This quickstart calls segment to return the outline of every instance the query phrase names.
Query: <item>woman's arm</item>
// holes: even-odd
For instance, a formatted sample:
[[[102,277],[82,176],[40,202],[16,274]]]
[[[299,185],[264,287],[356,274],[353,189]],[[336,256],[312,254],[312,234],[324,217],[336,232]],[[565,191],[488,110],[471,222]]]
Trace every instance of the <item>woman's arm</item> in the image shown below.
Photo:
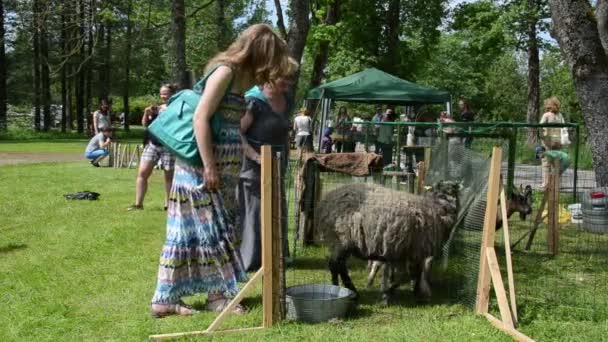
[[[93,120],[94,134],[98,134],[99,133],[98,126],[98,117],[99,113],[97,110],[93,115]]]
[[[259,164],[261,163],[261,159],[259,154],[249,143],[246,137],[247,132],[253,123],[254,117],[249,108],[241,119],[240,124],[240,129],[242,146],[245,157],[249,159],[254,161]]]
[[[145,112],[144,110],[144,115],[143,113],[141,124],[142,122],[142,126],[147,127],[148,127],[148,116]]]
[[[193,125],[199,153],[203,162],[205,173],[205,185],[207,189],[211,191],[216,190],[219,186],[219,177],[216,162],[216,158],[213,152],[212,133],[210,122],[211,118],[225,94],[229,84],[233,76],[232,70],[226,66],[221,66],[208,78],[205,89],[197,106],[193,119]]]

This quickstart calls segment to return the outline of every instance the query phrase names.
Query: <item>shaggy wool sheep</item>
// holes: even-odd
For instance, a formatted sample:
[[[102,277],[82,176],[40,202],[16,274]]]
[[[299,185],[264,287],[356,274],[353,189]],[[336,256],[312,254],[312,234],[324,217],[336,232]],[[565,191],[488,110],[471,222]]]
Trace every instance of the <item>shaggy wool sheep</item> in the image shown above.
[[[532,196],[532,189],[530,185],[526,185],[525,191],[521,185],[519,190],[515,189],[511,193],[507,200],[507,220],[515,213],[519,213],[521,220],[525,220],[526,216],[532,214],[532,205],[533,201]],[[465,229],[475,226],[475,223],[469,223],[468,221],[473,217],[478,220],[482,219],[485,213],[486,201],[482,199],[476,202],[467,210],[469,215],[465,219]],[[368,269],[369,273],[366,286],[368,289],[371,288],[377,273],[385,265],[380,261],[370,261],[368,263]],[[497,210],[496,226],[496,230],[501,229],[503,224],[501,211]],[[498,203],[500,206],[500,201]]]
[[[414,282],[414,293],[418,299],[428,299],[432,295],[428,279],[433,256],[438,255],[449,234],[457,216],[459,205],[458,196],[461,184],[454,182],[442,181],[433,186],[423,197],[370,184],[358,184],[346,185],[329,192],[318,204],[315,215],[315,236],[330,248],[329,267],[334,285],[338,285],[338,276],[342,281],[343,285],[357,293],[356,289],[349,275],[346,262],[351,255],[368,260],[379,260],[395,267],[385,267],[382,287],[384,300],[387,304],[394,286],[388,286],[390,269],[407,269]]]

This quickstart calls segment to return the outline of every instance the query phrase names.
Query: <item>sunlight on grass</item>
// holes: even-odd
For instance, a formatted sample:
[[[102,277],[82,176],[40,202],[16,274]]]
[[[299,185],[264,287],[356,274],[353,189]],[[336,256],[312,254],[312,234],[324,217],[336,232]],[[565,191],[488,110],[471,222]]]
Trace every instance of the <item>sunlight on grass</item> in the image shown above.
[[[47,341],[67,340],[90,341],[104,340],[141,341],[153,334],[206,329],[217,314],[207,312],[191,317],[172,317],[156,320],[149,315],[149,302],[154,290],[159,254],[165,235],[165,213],[162,209],[162,174],[155,171],[146,201],[146,211],[128,212],[124,209],[133,202],[135,169],[95,169],[84,163],[68,164],[13,166],[0,167],[0,288],[0,340]],[[364,289],[366,271],[364,262],[353,260],[351,269],[355,283],[362,292],[361,304],[355,316],[342,321],[314,325],[286,322],[264,332],[218,336],[213,340],[359,341],[376,340],[399,341],[407,340],[510,341],[509,337],[496,330],[484,319],[475,316],[468,307],[446,299],[441,288],[431,303],[426,305],[415,304],[410,286],[404,286],[398,292],[398,305],[386,308],[379,306],[380,295],[379,284],[369,291]],[[523,331],[533,337],[544,340],[568,339],[597,340],[605,338],[606,324],[579,317],[566,318],[563,314],[554,315],[545,305],[536,305],[525,294],[521,296]],[[326,265],[326,250],[321,247],[299,247],[294,267],[286,272],[288,285],[313,282],[328,283],[330,278]],[[552,262],[542,261],[542,274],[538,274],[538,259],[521,257],[518,252],[516,259],[517,280],[521,287],[534,286],[556,291],[550,279],[539,283],[539,277],[548,275],[551,270],[562,269],[560,276],[573,279],[564,263],[579,263],[579,258],[561,257]],[[238,317],[230,317],[221,328],[253,327],[261,325],[261,289],[257,288],[244,303],[251,308],[251,313]],[[63,194],[84,190],[101,192],[100,201],[70,201],[63,198]],[[186,298],[187,302],[202,308],[205,295]],[[600,259],[588,264],[591,269],[605,267]],[[569,295],[565,287],[555,294],[561,296]]]

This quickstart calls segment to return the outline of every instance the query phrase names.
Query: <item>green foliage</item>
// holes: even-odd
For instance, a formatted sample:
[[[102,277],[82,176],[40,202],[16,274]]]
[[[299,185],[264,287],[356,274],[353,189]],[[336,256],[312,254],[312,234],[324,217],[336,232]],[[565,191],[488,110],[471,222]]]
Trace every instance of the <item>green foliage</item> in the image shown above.
[[[130,111],[130,115],[129,120],[131,124],[141,124],[141,120],[146,107],[160,104],[160,99],[156,96],[148,95],[144,95],[146,96],[131,97],[129,103]],[[112,97],[112,110],[117,116],[124,112],[124,107],[123,103],[122,98],[118,97]]]

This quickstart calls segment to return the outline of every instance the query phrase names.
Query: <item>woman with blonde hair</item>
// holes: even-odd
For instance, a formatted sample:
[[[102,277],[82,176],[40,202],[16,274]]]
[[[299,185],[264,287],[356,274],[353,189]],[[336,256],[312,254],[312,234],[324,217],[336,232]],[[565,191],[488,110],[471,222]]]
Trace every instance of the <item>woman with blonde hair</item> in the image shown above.
[[[247,28],[227,50],[216,55],[206,66],[207,81],[193,119],[194,131],[203,166],[193,166],[178,158],[169,202],[166,241],[161,254],[157,284],[151,307],[152,314],[157,317],[175,314],[180,315],[191,315],[197,311],[182,302],[180,298],[202,292],[208,293],[207,310],[219,311],[224,309],[238,292],[237,282],[245,281],[247,277],[239,254],[238,235],[235,226],[237,203],[234,192],[238,181],[242,154],[240,128],[240,121],[245,111],[246,104],[242,94],[256,84],[272,83],[291,72],[286,43],[268,25],[258,24]],[[211,120],[213,115],[218,115],[220,119],[219,132],[212,131]],[[238,305],[233,313],[241,314],[246,312],[245,307]]]
[[[560,111],[561,104],[557,97],[554,96],[549,98],[545,99],[544,104],[545,111],[540,121],[541,124],[546,123],[566,123]],[[546,127],[541,129],[541,140],[545,150],[559,150],[562,148],[561,141],[561,127]],[[548,176],[550,172],[550,162],[544,155],[542,158],[542,186],[543,190],[547,186],[548,180]]]

